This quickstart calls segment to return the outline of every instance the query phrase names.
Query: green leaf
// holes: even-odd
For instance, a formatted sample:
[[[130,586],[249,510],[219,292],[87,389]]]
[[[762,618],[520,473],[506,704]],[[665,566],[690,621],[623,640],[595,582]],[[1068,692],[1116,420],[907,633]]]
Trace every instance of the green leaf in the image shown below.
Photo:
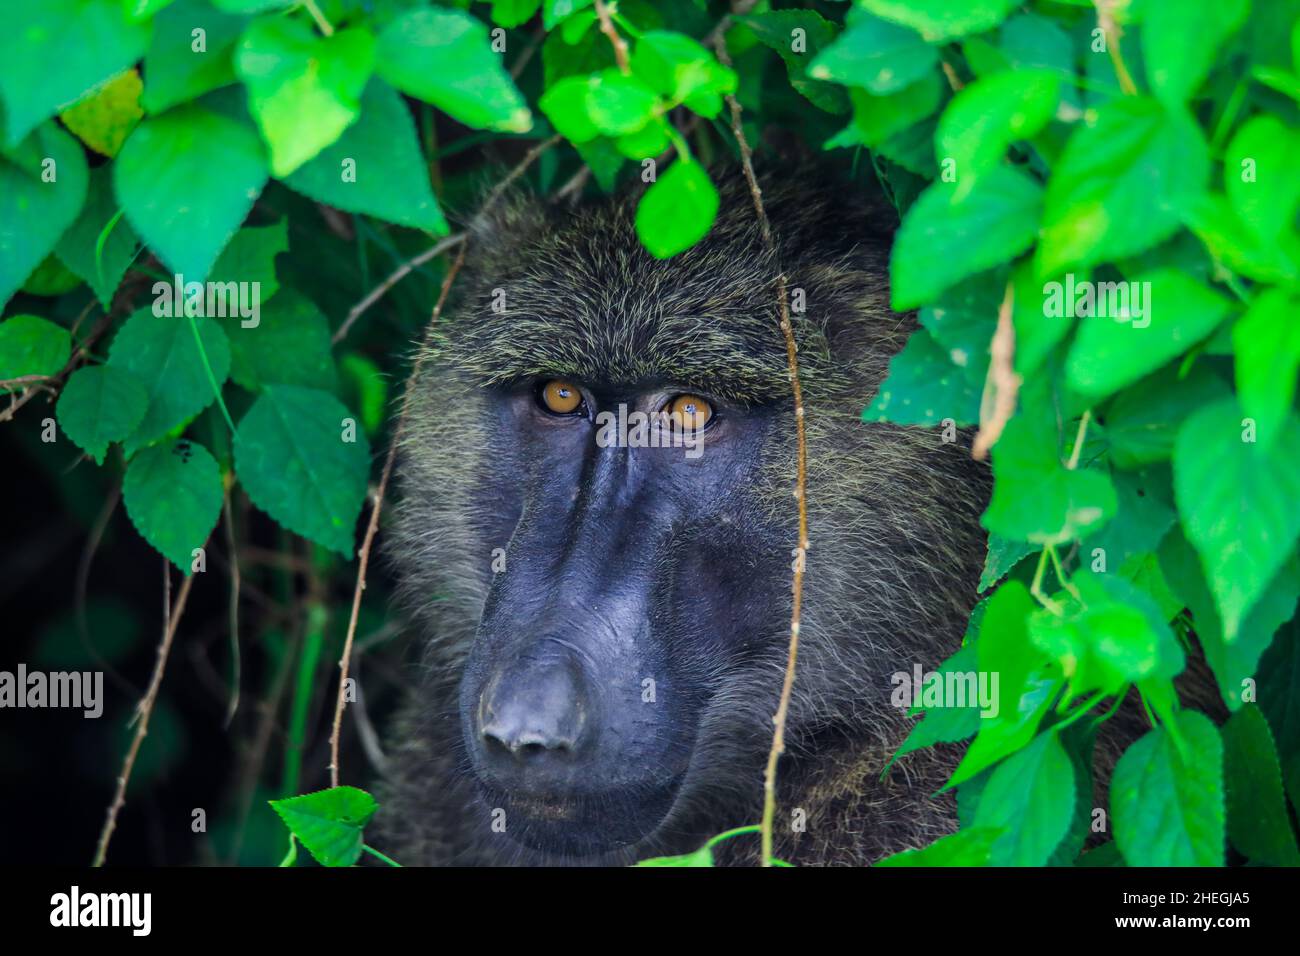
[[[588,115],[587,98],[589,78],[585,76],[574,76],[561,79],[547,89],[539,101],[539,106],[555,128],[572,143],[577,144],[589,142],[600,135],[600,131]]]
[[[785,63],[791,85],[818,108],[835,114],[847,112],[848,106],[844,90],[833,84],[811,77],[806,71],[822,50],[831,44],[837,33],[836,26],[812,9],[790,9],[770,11],[737,18],[739,22],[750,28],[759,41],[778,53]]]
[[[1277,866],[1300,866],[1300,854],[1287,812],[1278,757],[1267,721],[1257,705],[1248,705],[1231,717],[1222,728],[1226,793],[1228,836],[1233,845],[1252,862]]]
[[[849,95],[853,108],[853,120],[849,127],[826,146],[859,144],[876,147],[903,133],[930,115],[938,108],[943,96],[943,83],[936,71],[931,71],[913,83],[896,92],[877,97],[860,88],[850,88]]]
[[[1053,117],[1060,97],[1060,80],[1052,72],[1028,69],[998,73],[964,87],[946,108],[936,129],[935,148],[939,159],[953,159],[957,185],[954,198],[959,198],[971,189],[980,175],[999,166],[1012,143],[1032,137]]]
[[[972,33],[979,33],[997,26],[1020,3],[1016,0],[894,0],[859,0],[860,5],[881,18],[908,26],[916,30],[929,42],[937,42]]]
[[[245,387],[255,391],[267,384],[292,384],[332,391],[337,383],[331,348],[329,323],[315,304],[290,287],[261,307],[259,321],[255,327],[232,327],[229,336],[231,351],[231,379]]]
[[[527,22],[536,14],[541,5],[541,0],[492,0],[491,17],[494,23],[507,28],[517,27]]]
[[[1279,634],[1260,662],[1259,702],[1277,742],[1284,783],[1294,809],[1300,813],[1300,616],[1296,616]]]
[[[109,443],[123,440],[135,430],[143,418],[149,403],[149,395],[145,387],[128,372],[111,365],[85,366],[72,374],[61,391],[56,409],[57,419],[62,430],[98,464],[102,464]]]
[[[143,122],[129,138],[114,165],[115,192],[133,226],[168,267],[188,281],[203,281],[226,243],[242,223],[266,181],[269,171],[255,130],[240,122],[192,103]]]
[[[1181,426],[1174,453],[1174,474],[1178,508],[1188,536],[1198,553],[1222,620],[1226,641],[1235,641],[1243,620],[1293,548],[1300,531],[1300,461],[1294,450],[1300,447],[1300,424],[1294,416],[1288,418],[1271,450],[1247,440],[1239,406],[1231,398],[1199,410]]]
[[[15,315],[0,322],[0,381],[30,376],[48,377],[59,373],[67,363],[71,353],[71,337],[69,331],[47,319],[32,315]]]
[[[1224,160],[1224,181],[1226,194],[1241,223],[1263,243],[1272,243],[1291,228],[1300,199],[1300,178],[1294,174],[1294,158],[1300,150],[1300,133],[1286,126],[1274,116],[1254,116],[1241,126],[1229,144]]]
[[[712,851],[710,846],[706,844],[696,851],[684,855],[659,857],[637,861],[636,866],[643,867],[710,867],[714,866]]]
[[[900,757],[919,749],[941,742],[957,742],[973,736],[979,728],[980,712],[978,701],[973,702],[968,706],[951,706],[923,708],[919,700],[913,699],[912,710],[924,709],[924,717],[913,726],[908,736],[886,765],[882,774]],[[936,671],[946,681],[946,675],[951,673],[960,674],[976,672],[976,652],[974,644],[967,644],[946,660]],[[914,695],[919,696],[919,689],[914,689]]]
[[[862,420],[933,426],[951,418],[958,427],[978,423],[983,378],[953,363],[950,356],[925,329],[917,329],[909,338],[903,349],[891,358],[888,375],[870,404],[863,411]]]
[[[1021,411],[1011,419],[993,450],[994,485],[992,499],[982,519],[985,529],[1008,538],[1040,544],[1059,544],[1087,534],[1111,519],[1117,507],[1116,493],[1107,473],[1087,468],[1067,469],[1057,453],[1058,439],[1053,408],[1022,406]]]
[[[430,187],[428,170],[419,145],[410,112],[400,95],[380,79],[372,79],[361,98],[361,117],[334,143],[285,179],[286,184],[302,194],[348,212],[362,213],[441,236],[451,231]]]
[[[1184,377],[1176,365],[1171,365],[1118,394],[1104,414],[1105,434],[1112,463],[1118,468],[1133,469],[1168,459],[1172,455],[1177,432],[1183,421],[1194,411],[1230,395],[1229,386],[1202,363],[1197,363]]]
[[[252,502],[286,528],[347,557],[352,555],[355,527],[365,496],[370,462],[369,446],[364,433],[358,433],[349,411],[327,391],[290,385],[268,385],[237,427],[234,442],[236,472]]]
[[[116,155],[125,139],[138,123],[143,114],[139,101],[141,86],[140,76],[137,70],[131,69],[120,74],[60,114],[61,123],[90,148],[103,155],[111,157]]]
[[[364,830],[379,806],[368,792],[349,786],[341,786],[312,793],[269,802],[291,832],[321,866],[354,866],[362,851]]]
[[[988,534],[986,559],[977,590],[983,592],[1005,577],[1023,558],[1036,551],[1032,544],[1005,538],[996,534]]]
[[[276,294],[279,288],[275,262],[276,256],[288,250],[288,219],[282,219],[270,225],[259,227],[248,227],[240,229],[224,248],[209,274],[209,281],[222,283],[237,282],[250,284],[249,294],[255,284],[259,301],[264,302]]]
[[[1074,768],[1056,733],[1049,730],[995,768],[984,787],[974,821],[974,827],[1004,831],[992,844],[989,863],[1000,866],[1043,866],[1065,836],[1074,812],[1075,796]]]
[[[122,217],[112,189],[111,170],[107,165],[90,170],[87,199],[79,216],[58,241],[55,250],[59,258],[67,267],[90,285],[100,303],[106,308],[110,305],[115,291],[136,254],[139,240],[129,223]]]
[[[633,74],[653,90],[675,102],[685,102],[687,106],[707,116],[716,115],[715,102],[720,107],[719,94],[735,93],[738,78],[733,71],[719,64],[709,52],[695,40],[680,33],[665,31],[650,31],[638,38],[630,63]]]
[[[524,133],[532,127],[532,118],[524,101],[490,44],[486,26],[462,11],[443,9],[416,9],[392,21],[380,34],[375,66],[381,76],[404,93],[429,102],[468,126]]]
[[[282,179],[329,146],[356,120],[361,108],[360,99],[375,63],[375,39],[366,28],[344,29],[322,38],[304,21],[272,16],[256,19],[245,32],[235,54],[235,68],[249,92],[249,108],[269,146],[271,173]]]
[[[918,33],[866,13],[855,7],[850,11],[847,29],[818,55],[808,68],[808,75],[814,79],[864,87],[874,94],[883,95],[899,91],[932,70],[938,61],[937,50],[925,42]]]
[[[1113,519],[1081,543],[1080,553],[1082,562],[1093,566],[1098,573],[1118,572],[1125,575],[1125,566],[1136,557],[1153,553],[1176,520],[1176,515],[1165,499],[1165,488],[1156,485],[1150,476],[1115,471],[1111,476],[1117,495],[1117,508]],[[1099,560],[1104,563],[1095,567]]]
[[[1044,202],[1043,231],[1035,261],[1039,277],[1046,278],[1070,267],[1120,259],[1143,250],[1172,235],[1205,188],[1209,167],[1208,149],[1195,122],[1183,111],[1168,111],[1152,99],[1125,97],[1105,103],[1072,134],[1049,181]]]
[[[26,142],[32,148],[23,152],[21,159],[0,153],[0,309],[54,248],[60,235],[75,220],[83,205],[87,191],[88,171],[83,151],[75,139],[54,124],[48,123],[41,126]]]
[[[1197,637],[1217,681],[1222,698],[1229,709],[1235,711],[1256,696],[1254,677],[1259,672],[1261,680],[1270,673],[1259,664],[1280,626],[1295,616],[1300,595],[1300,557],[1290,556],[1243,621],[1231,644],[1225,640],[1221,620],[1194,550],[1180,531],[1176,530],[1166,537],[1158,550],[1159,567],[1180,600],[1191,611]]]
[[[959,831],[940,838],[922,849],[905,850],[878,861],[874,866],[883,867],[929,867],[942,866],[969,867],[990,865],[993,844],[1002,835],[999,830],[987,828],[972,828]]]
[[[587,115],[594,126],[605,135],[617,136],[638,131],[655,116],[659,101],[655,92],[635,77],[622,74],[616,69],[608,69],[589,77],[586,93]]]
[[[1093,399],[1109,395],[1169,362],[1206,337],[1224,320],[1231,308],[1230,302],[1193,278],[1171,268],[1140,274],[1131,281],[1089,283],[1085,290],[1095,289],[1096,303],[1087,305],[1090,296],[1072,304],[1074,313],[1082,317],[1066,366],[1067,383],[1076,391]]]
[[[1243,223],[1226,197],[1215,194],[1205,194],[1194,204],[1185,217],[1189,228],[1200,238],[1216,261],[1221,261],[1231,269],[1245,276],[1265,282],[1293,282],[1300,274],[1300,240],[1295,233],[1284,231],[1271,241],[1260,239],[1253,227]]]
[[[143,55],[149,36],[148,24],[128,21],[119,0],[44,0],[10,6],[4,31],[0,31],[0,89],[5,103],[8,145],[15,146],[43,120],[69,106],[102,83],[132,66]]]
[[[1034,651],[1026,626],[1030,615],[1037,605],[1023,584],[1012,579],[999,587],[988,601],[976,644],[978,672],[998,675],[995,711],[982,717],[976,737],[945,787],[949,788],[969,780],[1026,744],[1036,735],[1038,725],[1060,686],[1060,680],[1046,675],[1046,660]]]
[[[1225,817],[1223,773],[1223,746],[1216,726],[1198,711],[1178,710],[1174,721],[1178,736],[1183,742],[1181,753],[1169,728],[1161,725],[1133,743],[1117,762],[1109,789],[1116,842],[1129,866],[1224,866]]]
[[[1142,27],[1141,37],[1148,83],[1158,98],[1171,104],[1180,104],[1193,96],[1214,63],[1216,52],[1223,42],[1241,27],[1250,5],[1249,0],[1225,0],[1199,8],[1180,0],[1144,0],[1141,7]]]
[[[235,82],[233,51],[248,22],[246,17],[230,15],[213,9],[202,0],[178,0],[155,17],[151,42],[144,58],[144,89],[140,102],[149,113],[155,114]],[[195,37],[195,30],[203,31]]]
[[[1040,187],[1025,174],[1008,166],[989,170],[969,193],[959,199],[953,184],[935,183],[925,190],[909,210],[897,234],[891,257],[891,304],[899,312],[931,301],[948,287],[973,274],[1008,261],[1030,246],[1037,232],[1042,193]]]
[[[194,550],[204,547],[219,518],[224,495],[220,469],[216,461],[204,447],[190,440],[164,442],[144,449],[130,459],[123,485],[123,502],[134,526],[149,543],[188,576],[191,572]]]
[[[669,258],[691,247],[706,235],[712,225],[719,206],[719,194],[702,166],[697,162],[679,158],[647,191],[640,200],[635,214],[635,229],[644,246],[658,259]]]
[[[147,306],[132,314],[117,333],[110,348],[108,363],[134,376],[148,393],[148,407],[140,423],[124,442],[126,451],[130,454],[164,436],[174,428],[188,421],[214,401],[215,395],[206,370],[209,366],[219,386],[227,378],[231,356],[225,334],[216,322],[206,317],[193,317],[206,354],[207,366],[196,342],[190,319],[184,316],[158,316]]]
[[[592,5],[592,0],[544,0],[543,7],[543,27],[549,32],[558,24],[575,13]]]
[[[1256,420],[1259,445],[1269,448],[1280,434],[1292,410],[1300,364],[1300,324],[1295,319],[1300,313],[1300,295],[1281,289],[1264,289],[1232,330],[1236,365],[1236,381],[1241,405],[1246,415]]]
[[[1149,678],[1170,679],[1183,670],[1186,656],[1159,608],[1149,596],[1116,574],[1093,574],[1081,569],[1071,577],[1071,583],[1080,598],[1069,600],[1063,615],[1041,608],[1030,617],[1029,634],[1034,645],[1060,666],[1074,698],[1100,691],[1109,696]]]

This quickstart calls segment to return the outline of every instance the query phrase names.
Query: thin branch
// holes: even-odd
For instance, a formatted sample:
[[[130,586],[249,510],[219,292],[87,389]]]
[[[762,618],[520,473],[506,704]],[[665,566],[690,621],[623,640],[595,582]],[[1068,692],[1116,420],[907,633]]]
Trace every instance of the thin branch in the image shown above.
[[[90,348],[111,322],[111,315],[106,313],[99,321],[85,340],[75,349],[62,370],[56,375],[45,379],[50,385],[42,384],[38,387],[32,387],[25,390],[21,396],[11,401],[10,406],[0,413],[0,423],[12,420],[18,411],[37,394],[42,391],[49,391],[52,396],[58,393],[52,384],[60,382],[71,373],[88,352]],[[73,325],[74,331],[98,303],[93,297],[75,320]]]
[[[809,544],[806,499],[807,461],[804,406],[798,370],[797,348],[789,311],[786,276],[783,270],[776,279],[781,330],[784,338],[795,409],[797,456],[796,498],[798,503],[798,549],[792,579],[792,607],[787,657],[783,682],[776,712],[773,717],[774,730],[764,775],[764,800],[761,824],[762,866],[771,866],[773,857],[773,829],[776,795],[776,777],[779,758],[785,749],[785,733],[798,655],[804,569]],[[733,131],[740,149],[743,169],[750,190],[764,243],[775,256],[777,251],[753,166],[751,149],[745,137],[741,120],[741,107],[733,94],[726,97],[729,108]],[[719,60],[726,66],[731,67],[723,33],[719,33],[714,44]]]
[[[398,282],[407,275],[427,262],[451,248],[465,241],[467,234],[462,232],[448,236],[418,255],[403,263],[352,308],[343,322],[332,337],[332,343],[336,344],[344,339],[359,317],[378,301]]]
[[[377,532],[384,499],[414,391],[408,387],[390,443],[378,486],[373,495],[373,502],[369,520],[359,555],[359,563],[348,627],[340,662],[340,676],[330,741],[331,760],[329,767],[332,787],[339,787],[339,746],[349,668],[372,545]],[[429,351],[431,336],[444,307],[453,281],[464,264],[466,245],[461,243],[457,256],[446,274],[426,332],[423,345],[416,358],[411,375],[412,380],[417,376]]]
[[[990,345],[990,362],[981,403],[980,426],[972,447],[972,457],[981,461],[997,441],[1015,410],[1018,392],[1022,379],[1014,370],[1015,334],[1013,319],[1014,284],[1008,281],[999,311],[997,326]]]
[[[229,728],[238,709],[240,699],[241,679],[241,658],[239,642],[239,619],[238,612],[240,600],[241,580],[239,561],[231,503],[233,475],[227,474],[226,479],[226,492],[223,502],[223,512],[231,582],[229,602],[229,639],[232,658],[231,684],[224,726]]]
[[[325,17],[318,6],[315,0],[302,0],[302,4],[307,10],[325,37],[329,37],[333,35],[334,31],[333,27]]]
[[[186,605],[195,578],[193,574],[186,576],[177,596],[174,608],[170,603],[170,565],[168,559],[164,558],[164,626],[150,683],[143,698],[137,706],[135,717],[136,723],[135,733],[118,777],[116,791],[99,838],[93,866],[100,867],[104,864],[109,844],[116,826],[118,815],[125,803],[125,794],[136,759],[148,729],[149,720],[155,704],[174,637]]]
[[[603,0],[594,0],[594,5],[600,24],[600,29],[608,38],[613,48],[616,61],[620,72],[627,76],[631,73],[628,51],[628,46],[625,39],[618,33],[611,19],[608,8]]]
[[[1118,84],[1125,95],[1131,96],[1137,93],[1136,86],[1123,60],[1120,44],[1122,32],[1115,15],[1116,0],[1092,0],[1097,11],[1098,23],[1103,32],[1107,50],[1117,77]]]

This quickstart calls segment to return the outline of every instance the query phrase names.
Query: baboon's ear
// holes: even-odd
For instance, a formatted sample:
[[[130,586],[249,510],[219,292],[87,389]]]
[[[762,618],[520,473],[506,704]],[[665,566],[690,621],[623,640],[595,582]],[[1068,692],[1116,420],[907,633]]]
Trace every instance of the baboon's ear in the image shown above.
[[[550,213],[545,202],[521,190],[512,189],[481,209],[468,224],[470,241],[476,260],[494,262],[504,257],[517,255],[521,246],[549,233]]]

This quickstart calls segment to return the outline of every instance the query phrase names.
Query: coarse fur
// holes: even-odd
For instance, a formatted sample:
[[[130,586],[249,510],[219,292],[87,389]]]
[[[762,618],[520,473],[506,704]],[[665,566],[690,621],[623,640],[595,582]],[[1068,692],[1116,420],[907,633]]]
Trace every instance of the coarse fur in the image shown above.
[[[795,864],[864,864],[905,848],[922,846],[957,828],[951,795],[936,797],[960,753],[943,745],[906,755],[882,779],[882,770],[913,723],[891,701],[891,673],[934,668],[959,647],[986,550],[979,519],[989,493],[986,467],[971,460],[968,434],[945,442],[940,430],[862,422],[861,416],[916,322],[890,310],[887,281],[893,212],[859,199],[820,169],[799,168],[763,180],[763,197],[778,249],[764,247],[748,187],[737,169],[720,174],[721,205],[715,226],[697,246],[666,261],[645,251],[634,232],[636,192],[570,210],[515,196],[472,228],[466,269],[412,391],[407,430],[400,450],[399,499],[386,552],[399,573],[401,602],[422,647],[418,692],[405,706],[388,739],[392,777],[381,790],[380,845],[404,862],[420,864],[612,864],[693,850],[716,833],[759,820],[763,775],[790,632],[790,569],[796,532],[794,411],[776,298],[779,272],[806,310],[792,312],[806,409],[809,529],[800,653],[780,774],[775,854]],[[732,555],[737,617],[753,621],[741,645],[719,653],[696,726],[687,770],[664,820],[643,839],[598,854],[555,853],[496,832],[470,771],[457,704],[458,687],[493,585],[492,550],[501,547],[504,502],[518,477],[501,473],[512,451],[501,448],[484,402],[491,390],[551,377],[619,382],[666,381],[772,417],[757,453],[763,465],[712,526],[685,530],[673,544]],[[742,836],[718,847],[723,862],[754,862],[758,841]]]

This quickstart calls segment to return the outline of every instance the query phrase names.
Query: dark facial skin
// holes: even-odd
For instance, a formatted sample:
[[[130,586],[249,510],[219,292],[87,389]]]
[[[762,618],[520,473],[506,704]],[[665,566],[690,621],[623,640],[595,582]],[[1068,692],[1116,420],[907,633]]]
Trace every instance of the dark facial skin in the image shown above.
[[[495,572],[460,687],[459,704],[463,745],[486,803],[506,810],[507,831],[526,845],[586,857],[635,843],[658,827],[672,807],[693,752],[699,717],[720,674],[742,655],[768,597],[752,592],[782,556],[758,547],[753,517],[742,515],[736,490],[756,482],[761,444],[771,417],[763,407],[745,409],[702,395],[713,411],[694,453],[683,447],[628,447],[630,440],[600,447],[601,412],[657,412],[691,389],[663,382],[618,386],[575,383],[582,401],[567,415],[546,409],[543,380],[482,393],[492,428],[491,474],[482,475],[494,526],[488,532],[505,550],[503,570]],[[661,436],[671,438],[672,424],[660,422]]]

